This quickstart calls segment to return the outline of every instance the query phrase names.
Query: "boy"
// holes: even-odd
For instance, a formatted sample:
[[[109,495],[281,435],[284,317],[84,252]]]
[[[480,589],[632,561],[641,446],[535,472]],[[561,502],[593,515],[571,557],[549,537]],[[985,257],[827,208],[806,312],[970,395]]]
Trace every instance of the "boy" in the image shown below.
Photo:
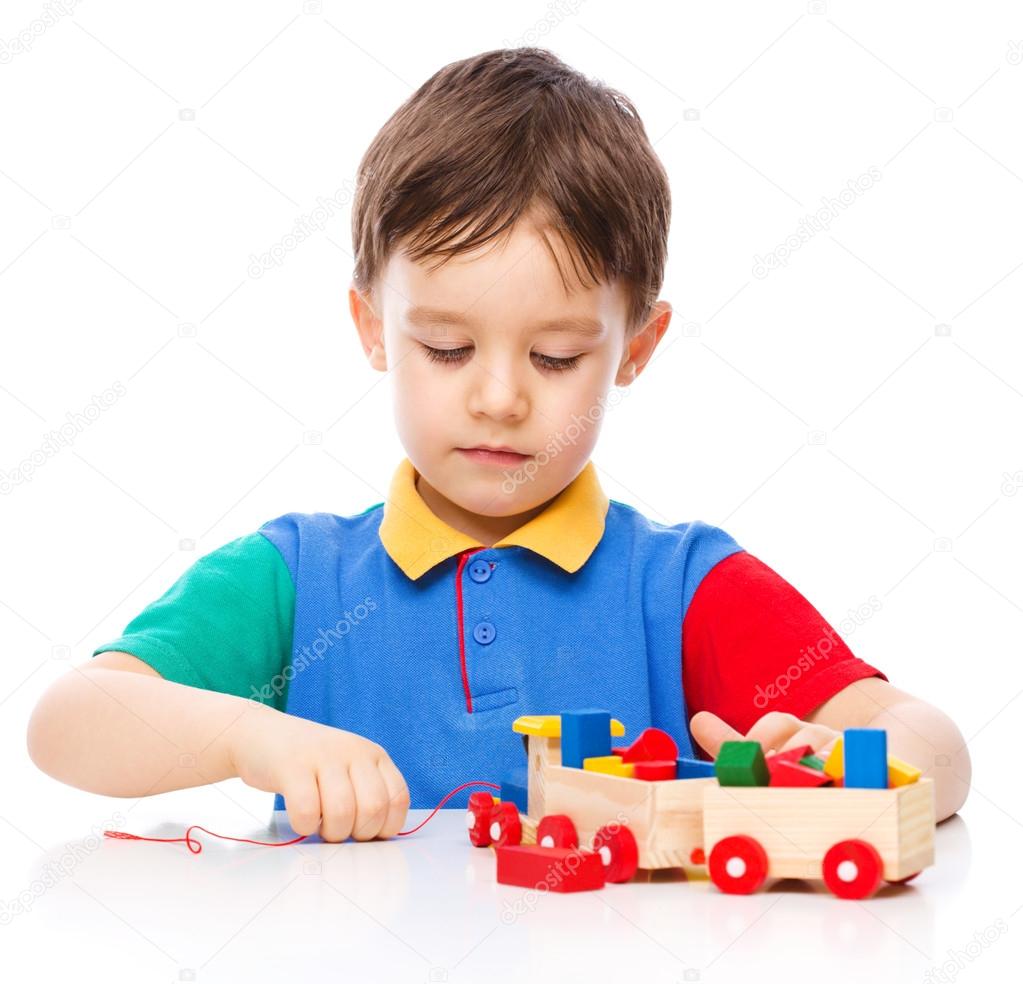
[[[947,715],[893,687],[882,672],[857,658],[804,597],[722,530],[698,521],[665,526],[604,495],[590,459],[611,385],[629,386],[646,366],[671,321],[671,306],[659,299],[670,214],[669,183],[627,98],[575,72],[546,50],[491,51],[447,66],[427,81],[382,128],[363,157],[353,212],[354,274],[349,307],[369,364],[392,377],[397,431],[407,454],[394,475],[387,500],[353,516],[288,513],[200,558],[166,593],[42,697],[29,725],[29,753],[42,770],[75,786],[111,795],[138,796],[235,777],[274,794],[296,832],[335,841],[394,836],[410,808],[430,807],[465,780],[500,778],[522,764],[522,745],[509,726],[518,715],[598,706],[624,721],[627,736],[653,725],[672,733],[682,755],[714,755],[723,740],[744,736],[778,751],[804,743],[825,751],[844,726],[885,727],[891,752],[935,777],[939,819],[956,811],[964,800],[971,769],[962,736]],[[465,805],[469,789],[447,804]]]

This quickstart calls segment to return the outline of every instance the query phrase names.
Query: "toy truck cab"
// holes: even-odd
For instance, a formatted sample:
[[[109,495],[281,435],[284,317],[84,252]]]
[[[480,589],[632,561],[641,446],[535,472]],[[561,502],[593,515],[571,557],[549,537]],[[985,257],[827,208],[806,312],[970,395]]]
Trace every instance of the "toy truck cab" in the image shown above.
[[[525,737],[527,758],[525,790],[510,782],[502,783],[502,797],[497,803],[489,793],[472,793],[467,818],[471,842],[477,845],[533,844],[543,847],[574,848],[584,845],[601,855],[607,881],[627,881],[639,870],[703,865],[702,798],[705,787],[716,780],[705,777],[648,781],[629,775],[562,765],[561,715],[533,715],[517,718],[512,729]],[[610,719],[610,736],[619,738],[626,732],[621,722]]]

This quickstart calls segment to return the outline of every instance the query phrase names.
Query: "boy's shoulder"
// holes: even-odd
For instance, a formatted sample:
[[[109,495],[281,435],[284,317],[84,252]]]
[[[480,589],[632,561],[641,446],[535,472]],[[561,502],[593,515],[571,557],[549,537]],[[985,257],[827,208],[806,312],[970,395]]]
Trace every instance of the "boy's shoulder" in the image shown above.
[[[675,550],[682,549],[686,550],[698,547],[720,550],[739,550],[743,547],[723,528],[699,519],[669,523],[652,519],[635,506],[610,498],[605,527],[614,535],[631,535],[637,543],[643,541],[653,549]]]
[[[320,511],[314,512],[291,511],[264,522],[255,532],[271,542],[277,548],[294,574],[300,552],[311,553],[330,548],[335,549],[342,543],[362,542],[363,546],[379,544],[378,531],[383,514],[383,501],[372,505],[358,513],[344,515]]]

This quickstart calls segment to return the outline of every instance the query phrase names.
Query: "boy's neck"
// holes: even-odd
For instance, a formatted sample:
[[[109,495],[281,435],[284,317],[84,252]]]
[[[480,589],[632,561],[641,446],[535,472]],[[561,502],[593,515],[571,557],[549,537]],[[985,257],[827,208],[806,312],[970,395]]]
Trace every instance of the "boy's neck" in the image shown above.
[[[415,488],[429,509],[440,519],[456,530],[480,542],[486,547],[491,546],[541,513],[548,506],[546,501],[533,509],[513,516],[493,517],[475,514],[462,508],[445,497],[430,485],[418,472],[415,479]]]

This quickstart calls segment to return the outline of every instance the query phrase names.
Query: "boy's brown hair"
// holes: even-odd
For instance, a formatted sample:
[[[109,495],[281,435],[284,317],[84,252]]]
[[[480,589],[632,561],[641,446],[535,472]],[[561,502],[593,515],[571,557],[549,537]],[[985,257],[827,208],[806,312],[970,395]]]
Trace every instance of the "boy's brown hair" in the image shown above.
[[[557,232],[565,246],[580,283],[609,283],[620,277],[628,295],[628,334],[643,326],[662,285],[670,217],[670,194],[667,177],[632,103],[619,92],[572,69],[547,49],[532,48],[496,49],[445,66],[428,79],[385,123],[360,161],[352,218],[356,289],[369,294],[391,251],[400,243],[414,261],[438,255],[441,263],[499,237],[527,212],[540,216],[542,229]],[[566,274],[545,234],[544,239],[568,291]]]

